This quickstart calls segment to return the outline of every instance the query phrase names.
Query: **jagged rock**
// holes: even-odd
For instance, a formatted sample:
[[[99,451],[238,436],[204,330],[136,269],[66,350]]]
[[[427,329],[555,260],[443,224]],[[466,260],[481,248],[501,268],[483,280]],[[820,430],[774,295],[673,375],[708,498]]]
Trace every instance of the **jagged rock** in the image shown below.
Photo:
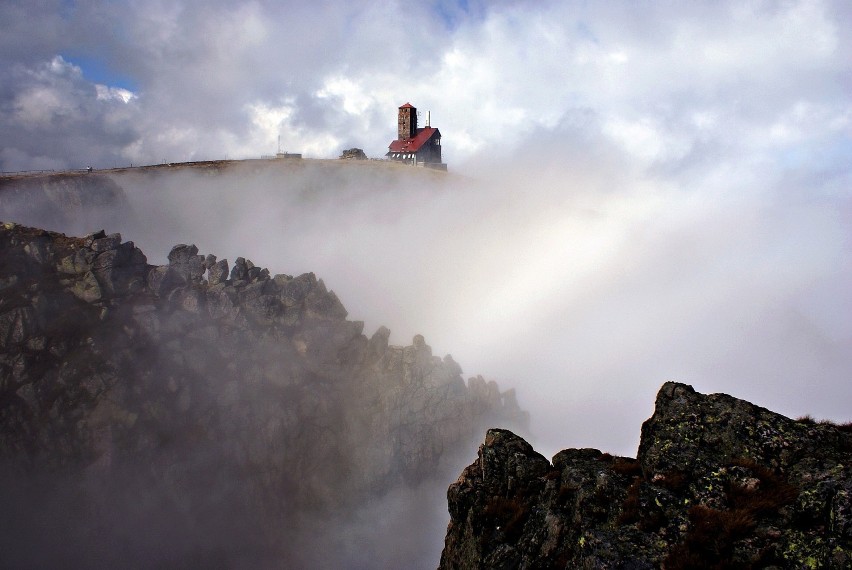
[[[10,177],[6,176],[0,177],[0,221],[13,219],[22,224],[34,224],[52,228],[73,228],[82,232],[103,223],[104,211],[111,211],[111,217],[120,212],[130,215],[130,207],[121,187],[107,175],[63,173],[43,176]]]
[[[97,237],[92,236],[91,243],[87,244],[90,249],[97,253],[116,249],[121,243],[121,237],[119,233],[114,233],[107,236],[103,230],[97,234]]]
[[[450,522],[439,568],[668,568],[849,568],[852,563],[850,524],[852,485],[852,434],[847,426],[793,420],[725,394],[702,395],[684,384],[666,383],[658,393],[654,415],[643,424],[638,459],[614,457],[593,449],[572,449],[559,452],[550,464],[519,437],[506,430],[490,429],[475,461],[448,490]]]
[[[0,505],[30,489],[51,504],[51,488],[64,488],[80,503],[74,523],[79,543],[45,566],[93,567],[106,564],[95,557],[98,541],[123,541],[122,527],[109,520],[154,518],[185,521],[171,539],[186,545],[184,558],[166,560],[153,566],[258,566],[252,555],[287,561],[287,528],[296,527],[300,516],[340,516],[384,491],[427,477],[490,421],[523,426],[529,420],[511,393],[502,394],[495,384],[480,380],[485,390],[468,389],[461,377],[461,367],[449,357],[438,358],[419,334],[408,347],[388,345],[390,330],[381,327],[369,340],[363,333],[363,322],[347,321],[343,303],[313,274],[275,276],[238,257],[229,276],[227,261],[200,255],[194,245],[177,245],[170,251],[167,265],[153,267],[135,245],[103,230],[81,239],[5,223],[0,232]],[[28,541],[41,532],[38,524],[27,520],[47,517],[48,508],[31,507],[32,514],[15,519],[16,528]],[[213,565],[210,537],[233,539]],[[146,556],[159,543],[140,538],[133,555]],[[25,567],[33,560],[18,552]]]
[[[227,280],[229,274],[229,270],[227,260],[222,260],[216,261],[216,257],[212,255],[208,255],[206,264],[208,272],[207,281],[212,286],[221,283]]]
[[[352,149],[347,149],[342,152],[339,158],[346,160],[367,160],[367,157],[363,150],[359,148],[350,148]]]
[[[391,332],[388,328],[381,326],[376,331],[370,339],[368,349],[369,355],[369,359],[372,363],[376,361],[388,350],[388,343]]]
[[[248,276],[248,265],[243,257],[238,257],[235,261],[234,265],[231,271],[230,277],[231,281],[238,283],[247,280]]]
[[[181,244],[173,247],[168,255],[169,265],[169,269],[181,283],[194,284],[200,283],[206,269],[204,256],[198,255],[198,248],[194,245],[190,245]]]

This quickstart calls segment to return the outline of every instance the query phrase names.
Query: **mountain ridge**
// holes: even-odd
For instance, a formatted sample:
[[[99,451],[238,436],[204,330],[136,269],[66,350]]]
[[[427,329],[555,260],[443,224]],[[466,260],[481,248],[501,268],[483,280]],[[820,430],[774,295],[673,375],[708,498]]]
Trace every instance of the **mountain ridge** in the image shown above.
[[[133,243],[102,231],[79,238],[5,222],[0,227],[0,466],[5,502],[19,505],[0,533],[8,560],[21,567],[68,564],[99,568],[110,564],[234,566],[312,566],[315,553],[303,545],[320,540],[344,557],[371,557],[378,545],[362,542],[355,553],[345,546],[345,536],[303,536],[304,530],[349,517],[363,505],[404,487],[414,487],[437,477],[485,424],[509,421],[523,427],[528,420],[511,391],[502,392],[496,384],[475,376],[464,382],[461,367],[449,356],[438,358],[419,334],[408,347],[388,344],[390,331],[382,326],[370,337],[363,335],[363,322],[346,320],[346,308],[315,274],[275,275],[241,257],[230,264],[187,244],[173,247],[165,265],[153,266]],[[74,541],[44,533],[42,520],[76,514]],[[75,506],[57,512],[55,505],[70,502]]]

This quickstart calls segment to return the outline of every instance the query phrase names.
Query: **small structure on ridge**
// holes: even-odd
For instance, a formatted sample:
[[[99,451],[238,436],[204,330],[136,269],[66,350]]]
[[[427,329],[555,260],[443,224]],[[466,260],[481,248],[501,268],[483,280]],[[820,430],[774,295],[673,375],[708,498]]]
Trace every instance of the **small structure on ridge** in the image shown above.
[[[358,148],[350,148],[352,149],[347,149],[341,152],[339,159],[348,160],[367,160],[368,158],[362,149]]]
[[[391,160],[407,163],[417,166],[421,166],[443,170],[447,170],[447,165],[442,162],[441,151],[441,134],[437,128],[431,127],[429,115],[427,114],[426,126],[422,128],[417,127],[417,109],[408,102],[398,108],[398,138],[390,143],[389,150],[386,156]]]

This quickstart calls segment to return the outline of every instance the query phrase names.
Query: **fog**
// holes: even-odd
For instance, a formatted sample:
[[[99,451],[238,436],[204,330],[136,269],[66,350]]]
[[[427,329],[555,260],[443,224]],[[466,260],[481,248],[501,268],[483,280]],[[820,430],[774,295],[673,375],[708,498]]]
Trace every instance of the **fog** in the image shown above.
[[[676,176],[615,168],[630,163],[617,149],[594,147],[549,160],[520,155],[516,159],[482,164],[446,174],[384,164],[308,160],[292,164],[248,162],[212,175],[185,168],[161,174],[139,169],[112,176],[125,190],[130,209],[105,214],[101,226],[137,243],[154,263],[164,263],[172,244],[190,243],[231,262],[240,255],[275,273],[315,272],[340,297],[352,320],[363,320],[368,337],[382,324],[392,329],[391,343],[409,344],[414,334],[423,334],[437,356],[450,353],[468,375],[482,374],[518,391],[519,403],[531,413],[530,443],[547,456],[567,447],[595,447],[613,453],[635,456],[641,422],[652,414],[655,391],[666,379],[685,382],[704,392],[726,392],[788,415],[848,420],[852,358],[850,235],[850,197],[841,182],[805,187],[783,172],[757,180],[727,180],[723,174],[687,182]],[[394,489],[381,501],[342,516],[332,530],[323,522],[302,521],[297,527],[306,546],[297,565],[325,564],[367,568],[378,555],[387,567],[435,565],[447,516],[443,490],[475,455],[477,445],[471,442],[467,454],[419,491]],[[61,231],[85,232],[72,221]]]
[[[423,334],[437,356],[450,353],[468,376],[481,374],[517,391],[521,406],[531,412],[530,442],[547,457],[566,447],[596,447],[611,453],[635,456],[641,422],[652,414],[655,392],[666,379],[686,382],[703,392],[726,392],[793,417],[804,415],[847,421],[852,357],[850,234],[851,204],[844,172],[816,186],[803,184],[787,171],[744,180],[723,172],[694,180],[665,173],[631,170],[629,157],[612,146],[591,145],[548,160],[545,151],[442,173],[376,162],[308,161],[249,161],[212,173],[190,168],[162,170],[133,169],[110,176],[124,188],[129,206],[104,215],[101,226],[137,243],[154,263],[164,263],[172,244],[190,243],[231,262],[240,255],[275,273],[315,272],[340,297],[352,320],[363,320],[368,337],[382,324],[392,329],[391,343],[408,344],[414,334]],[[388,495],[356,512],[341,513],[332,528],[326,520],[301,520],[288,535],[297,544],[295,566],[369,567],[378,560],[386,567],[434,567],[447,518],[444,489],[476,454],[476,442],[470,442],[466,454],[449,462],[419,489],[390,489]],[[55,230],[85,232],[73,219]]]
[[[849,195],[828,188],[798,188],[779,176],[729,187],[723,180],[698,181],[688,186],[660,176],[635,177],[595,165],[596,156],[580,151],[568,162],[540,166],[522,159],[492,166],[492,172],[438,174],[381,169],[375,165],[331,165],[310,161],[299,169],[197,178],[188,174],[153,182],[119,177],[142,224],[124,232],[160,263],[173,243],[188,242],[232,260],[240,254],[278,273],[316,272],[340,297],[353,319],[365,321],[367,335],[382,324],[392,329],[391,341],[406,345],[414,334],[423,334],[437,355],[451,353],[469,375],[482,374],[518,391],[521,404],[531,411],[533,441],[546,455],[568,446],[590,446],[634,456],[641,422],[652,413],[655,391],[666,379],[687,382],[704,392],[727,392],[789,415],[845,420],[852,390],[846,380],[852,367],[849,277]]]
[[[191,243],[222,258],[246,257],[275,273],[315,272],[339,296],[353,320],[364,320],[367,336],[384,324],[399,345],[422,333],[437,355],[452,354],[467,376],[481,374],[517,391],[520,404],[531,412],[530,442],[547,457],[565,447],[596,447],[614,454],[635,455],[641,422],[652,414],[655,391],[667,380],[686,382],[702,392],[726,392],[787,415],[849,421],[852,363],[852,83],[852,9],[844,0],[797,0],[789,2],[598,3],[549,1],[381,3],[197,2],[187,0],[167,3],[4,2],[0,15],[0,170],[99,168],[201,159],[254,158],[275,152],[276,142],[309,158],[297,166],[260,168],[255,161],[213,176],[193,171],[148,176],[135,168],[113,177],[125,190],[131,209],[106,215],[101,226],[137,243],[154,263],[162,263],[175,243]],[[396,107],[410,100],[440,128],[448,175],[362,163],[337,166],[322,162],[355,145],[379,159],[395,135]],[[96,230],[71,222],[55,229],[76,233]],[[362,528],[352,523],[354,545]],[[414,510],[404,497],[400,512]]]
[[[347,341],[349,326],[320,318],[301,329],[304,359],[284,331],[274,335],[218,313],[215,322],[234,324],[211,327],[205,316],[171,309],[180,303],[172,293],[148,326],[121,316],[69,334],[67,321],[86,321],[73,311],[78,303],[56,304],[43,325],[50,346],[74,345],[78,337],[89,337],[84,346],[62,352],[64,362],[85,362],[82,380],[45,369],[27,370],[31,384],[73,386],[87,381],[91,369],[110,369],[111,386],[99,395],[98,408],[135,409],[132,434],[116,435],[96,420],[86,401],[55,389],[84,430],[81,447],[91,446],[77,465],[63,444],[65,417],[11,419],[4,431],[4,456],[0,462],[0,502],[9,506],[7,516],[0,518],[0,546],[13,566],[137,567],[314,568],[435,567],[447,522],[446,487],[471,460],[485,429],[469,435],[462,417],[445,433],[464,433],[462,442],[449,435],[411,442],[406,436],[431,434],[428,418],[441,418],[439,409],[427,414],[420,434],[406,434],[406,424],[378,442],[382,423],[399,414],[393,399],[372,401],[382,387],[395,391],[379,371],[364,381],[356,356],[341,356],[340,342],[353,353],[360,343]],[[445,175],[386,164],[239,163],[218,175],[177,168],[164,173],[142,169],[116,176],[132,199],[118,200],[115,208],[80,212],[73,185],[99,182],[100,174],[63,177],[45,193],[56,196],[59,208],[36,210],[9,202],[11,193],[0,192],[3,218],[80,235],[93,222],[120,231],[148,250],[168,243],[148,260],[161,263],[172,244],[194,234],[227,250],[273,257],[310,257],[311,248],[324,244],[322,232],[312,226],[329,227],[388,198],[394,188],[406,207],[421,201]],[[8,448],[22,430],[24,440],[37,439],[33,458]],[[425,401],[442,408],[446,394],[437,388]],[[302,271],[298,262],[270,265]],[[28,430],[51,433],[34,439]],[[407,189],[401,184],[408,180],[421,181]],[[424,468],[412,475],[409,462]],[[67,460],[66,470],[53,467]]]

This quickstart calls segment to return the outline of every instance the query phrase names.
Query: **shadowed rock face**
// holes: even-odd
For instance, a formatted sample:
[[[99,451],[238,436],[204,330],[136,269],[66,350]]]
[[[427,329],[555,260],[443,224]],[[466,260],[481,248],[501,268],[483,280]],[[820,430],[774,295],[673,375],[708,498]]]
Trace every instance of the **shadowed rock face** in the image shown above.
[[[450,518],[440,569],[469,568],[849,568],[852,563],[852,435],[847,426],[793,420],[725,394],[702,395],[683,384],[666,383],[658,393],[655,414],[643,424],[638,459],[614,457],[593,449],[572,449],[559,452],[550,463],[510,430],[490,429],[475,461],[448,490]]]
[[[13,220],[22,224],[32,224],[52,229],[85,232],[94,227],[102,227],[103,220],[112,218],[117,214],[127,217],[132,215],[124,192],[118,184],[106,175],[81,173],[65,173],[37,176],[0,176],[0,220]]]
[[[117,234],[96,233],[80,239],[6,223],[0,229],[0,502],[7,508],[0,526],[0,552],[14,567],[265,567],[294,566],[296,553],[308,548],[298,531],[305,518],[333,521],[388,490],[435,475],[439,466],[490,423],[528,421],[511,392],[501,393],[496,384],[477,377],[465,383],[452,357],[437,358],[420,335],[407,347],[388,346],[389,330],[382,328],[369,338],[362,334],[363,323],[346,321],[346,309],[315,275],[274,275],[240,257],[231,265],[188,244],[173,248],[167,266],[149,266],[143,252]]]

